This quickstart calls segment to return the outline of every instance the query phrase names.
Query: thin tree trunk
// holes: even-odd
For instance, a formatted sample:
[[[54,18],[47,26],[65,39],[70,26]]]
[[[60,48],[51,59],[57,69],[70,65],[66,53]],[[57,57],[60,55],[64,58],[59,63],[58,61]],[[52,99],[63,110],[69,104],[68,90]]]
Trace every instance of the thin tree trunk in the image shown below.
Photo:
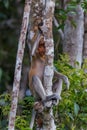
[[[43,21],[43,29],[42,29],[44,37],[45,45],[46,53],[45,51],[46,59],[46,63],[44,73],[44,88],[46,92],[47,95],[51,95],[52,93],[52,85],[53,73],[54,75],[53,71],[53,67],[54,51],[54,44],[53,39],[52,28],[52,24],[54,12],[55,4],[55,0],[46,0],[44,12]],[[51,107],[48,111],[48,108],[45,112],[44,110],[43,119],[43,126],[42,130],[55,130],[56,128],[54,121],[52,109]],[[47,105],[50,107],[52,102],[49,102]]]
[[[33,0],[32,3],[31,18],[30,20],[31,22],[29,26],[28,41],[29,46],[30,50],[31,51],[33,47],[37,43],[35,43],[37,40],[38,34],[40,31],[38,27],[38,25],[42,23],[43,25],[39,26],[42,28],[40,28],[42,33],[40,34],[41,36],[42,41],[43,39],[43,35],[44,37],[45,46],[46,52],[46,64],[44,72],[44,81],[43,85],[47,95],[51,95],[52,93],[52,86],[53,70],[53,66],[54,50],[53,38],[52,31],[52,25],[54,10],[55,4],[55,0],[50,0],[44,1],[46,0],[41,0],[35,1]],[[43,124],[41,128],[38,124],[36,125],[39,126],[35,129],[40,130],[55,130],[56,128],[56,126],[55,126],[53,117],[52,108],[48,109],[46,109],[41,113],[37,113],[37,117],[38,116],[43,120]],[[52,104],[52,102],[49,102],[49,103],[47,104],[50,108]]]
[[[76,10],[71,10],[76,12],[74,14],[71,12],[68,13],[67,19],[65,23],[64,32],[64,41],[63,48],[63,52],[69,55],[70,60],[70,64],[74,67],[75,67],[75,62],[78,61],[79,65],[79,67],[81,67],[82,61],[82,57],[83,43],[84,27],[84,14],[83,9],[82,9],[80,4],[78,4],[75,9]],[[74,24],[77,26],[72,25]]]
[[[85,13],[84,26],[84,40],[83,53],[83,63],[86,58],[87,60],[87,13]]]
[[[22,26],[20,37],[18,47],[18,51],[17,53],[16,64],[14,78],[13,89],[12,96],[11,111],[10,109],[9,121],[8,130],[14,130],[15,128],[14,129],[15,125],[15,121],[17,106],[18,98],[19,90],[21,75],[22,62],[24,53],[25,43],[26,36],[28,24],[29,20],[30,8],[32,0],[26,0],[25,3],[24,13],[23,17]]]

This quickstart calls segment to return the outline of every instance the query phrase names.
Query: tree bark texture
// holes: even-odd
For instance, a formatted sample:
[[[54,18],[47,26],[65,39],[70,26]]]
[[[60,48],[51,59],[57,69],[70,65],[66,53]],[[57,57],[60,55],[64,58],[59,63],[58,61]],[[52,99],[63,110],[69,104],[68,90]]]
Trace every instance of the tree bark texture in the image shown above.
[[[26,36],[28,24],[29,20],[30,8],[32,0],[26,0],[25,3],[24,13],[23,18],[21,32],[19,40],[17,55],[16,60],[16,64],[14,78],[13,89],[12,96],[11,111],[10,109],[9,121],[8,130],[14,130],[15,128],[15,120],[17,107],[18,97],[20,84],[21,74],[22,62],[24,53],[25,43]]]
[[[75,67],[75,63],[76,61],[80,63],[79,64],[80,68],[82,63],[82,59],[83,43],[84,27],[84,14],[83,9],[82,9],[80,4],[78,4],[74,10],[71,10],[75,12],[76,13],[69,12],[67,18],[66,22],[65,20],[64,35],[64,41],[63,48],[63,52],[69,55],[70,60],[70,64],[74,67]],[[76,26],[73,25],[73,21],[74,23]]]
[[[32,55],[31,52],[35,42],[37,39],[39,31],[38,26],[42,21],[42,17],[43,5],[43,1],[41,0],[32,0],[32,5],[30,6],[32,6],[30,14],[30,22],[28,26],[28,32],[27,39],[27,43],[29,48],[30,56]],[[32,56],[31,59],[32,61]]]
[[[36,43],[35,43],[37,40],[38,35],[39,35],[39,31],[41,30],[40,36],[39,36],[40,41],[40,42],[44,40],[45,48],[45,54],[46,60],[45,64],[44,75],[43,74],[44,78],[43,85],[47,95],[51,95],[52,93],[52,83],[53,73],[54,75],[53,70],[53,66],[54,50],[54,45],[52,31],[52,24],[54,12],[55,2],[55,0],[46,0],[48,1],[42,0],[33,0],[32,3],[32,7],[30,15],[31,16],[30,23],[28,29],[29,30],[28,35],[28,44],[30,51],[30,55],[32,55],[31,52],[31,51],[33,47]],[[43,120],[43,124],[42,127],[39,127],[38,123],[37,125],[38,127],[35,129],[40,130],[54,130],[56,129],[54,121],[53,116],[52,108],[48,109],[50,110],[45,109],[41,114],[39,113],[40,118]],[[52,102],[48,102],[50,103],[47,103],[47,106],[51,107],[52,106]],[[40,30],[39,29],[38,25],[40,25]],[[32,60],[32,56],[31,57],[31,62]]]
[[[84,24],[84,40],[83,53],[83,63],[85,58],[86,60],[87,58],[87,13],[85,13]]]
[[[39,34],[40,30],[39,29],[39,24],[41,24],[43,19],[43,14],[42,16],[43,12],[45,3],[43,6],[43,0],[32,0],[32,6],[30,14],[30,23],[28,27],[27,43],[28,44],[31,60],[31,65],[33,61],[32,60],[32,51],[34,46],[36,46],[36,42],[39,42],[39,41],[37,41],[37,38],[38,36],[39,35],[39,38],[41,43],[42,40],[43,42],[43,36],[41,33],[40,36]],[[30,128],[33,128],[33,125],[32,122],[35,123],[34,122],[35,121],[37,122],[35,122],[37,124],[36,129],[36,130],[40,130],[43,128],[40,127],[38,122],[40,121],[38,121],[39,119],[43,120],[42,117],[43,114],[41,113],[37,114],[39,113],[36,113],[39,118],[35,120],[33,121],[31,119],[32,123],[31,121],[30,126]],[[30,82],[30,79],[29,80]]]
[[[52,28],[52,24],[54,13],[55,4],[55,0],[47,0],[45,4],[46,5],[45,7],[43,19],[43,28],[46,28],[46,31],[45,29],[41,31],[43,31],[44,38],[45,44],[46,53],[45,51],[46,59],[46,63],[44,73],[44,87],[47,95],[51,95],[52,93],[52,81],[54,73],[53,71],[53,67],[54,51],[54,44],[53,39]],[[55,130],[56,128],[53,117],[52,107],[51,109],[50,107],[49,111],[44,111],[44,114],[43,118],[44,120],[43,125],[44,123],[43,127],[43,130]],[[51,102],[50,103],[49,101],[48,106],[50,106]]]

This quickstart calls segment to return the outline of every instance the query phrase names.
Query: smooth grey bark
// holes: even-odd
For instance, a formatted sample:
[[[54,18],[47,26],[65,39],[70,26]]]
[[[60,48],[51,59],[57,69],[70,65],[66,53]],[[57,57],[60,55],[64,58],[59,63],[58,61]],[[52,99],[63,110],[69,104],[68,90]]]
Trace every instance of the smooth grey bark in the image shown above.
[[[76,10],[71,10],[75,12],[76,13],[69,12],[67,18],[66,22],[65,20],[64,35],[64,39],[63,48],[63,52],[69,55],[70,60],[70,64],[74,67],[76,66],[75,64],[76,60],[79,64],[79,66],[80,68],[82,63],[82,59],[83,43],[84,27],[84,14],[83,9],[82,9],[80,4],[78,4],[75,9]],[[76,26],[76,27],[72,25],[72,20]],[[67,6],[66,7],[67,9]]]
[[[26,0],[25,3],[23,18],[22,22],[22,26],[19,40],[18,47],[17,55],[16,60],[15,72],[14,77],[13,87],[12,98],[11,108],[9,117],[9,121],[8,130],[15,130],[15,120],[17,107],[18,97],[20,84],[21,74],[22,62],[24,53],[25,43],[26,35],[28,26],[29,18],[30,11],[30,7],[32,0]]]

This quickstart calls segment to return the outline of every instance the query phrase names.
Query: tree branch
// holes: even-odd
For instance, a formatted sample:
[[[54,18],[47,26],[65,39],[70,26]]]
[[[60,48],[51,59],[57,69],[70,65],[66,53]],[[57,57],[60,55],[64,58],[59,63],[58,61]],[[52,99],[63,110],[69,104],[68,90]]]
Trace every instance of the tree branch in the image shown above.
[[[47,95],[51,95],[52,93],[52,81],[54,72],[53,70],[53,66],[54,50],[54,44],[52,30],[52,24],[54,12],[55,4],[55,0],[46,0],[46,7],[44,11],[43,18],[43,23],[42,30],[44,38],[45,46],[45,50],[46,50],[45,54],[46,58],[46,63],[44,71],[44,88]],[[48,101],[46,106],[50,108],[51,109],[47,109],[44,111],[43,118],[43,126],[42,130],[56,130],[56,127],[54,122],[52,109],[51,105],[52,107],[52,102],[50,101],[49,103]]]
[[[11,108],[9,117],[9,121],[8,130],[14,130],[15,128],[14,129],[15,125],[15,120],[17,107],[18,97],[20,84],[21,74],[22,62],[24,53],[25,43],[26,36],[28,25],[30,12],[30,8],[32,0],[26,0],[25,3],[23,18],[22,22],[22,26],[19,40],[18,47],[17,55],[16,60],[15,72],[14,77],[13,87],[12,98]]]
[[[58,32],[60,35],[62,40],[64,40],[64,34],[62,30],[60,28],[59,30],[58,28]],[[59,27],[59,24],[55,17],[53,18],[54,24],[57,28]]]

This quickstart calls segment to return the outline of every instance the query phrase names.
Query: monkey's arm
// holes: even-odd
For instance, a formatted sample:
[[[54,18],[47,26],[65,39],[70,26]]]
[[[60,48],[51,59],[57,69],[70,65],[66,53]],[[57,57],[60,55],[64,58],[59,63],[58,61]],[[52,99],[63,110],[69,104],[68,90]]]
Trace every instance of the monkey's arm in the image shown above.
[[[63,74],[58,72],[55,67],[54,70],[54,77],[58,77],[56,78],[61,79],[65,82],[67,89],[69,89],[70,83],[67,76],[63,75]]]
[[[62,86],[63,82],[62,79],[57,79],[53,84],[52,89],[53,93],[56,93],[60,98],[56,101],[53,102],[54,105],[56,105],[60,102],[58,101],[62,99],[61,98]]]
[[[34,56],[35,54],[35,52],[38,47],[38,46],[40,39],[41,34],[39,32],[37,38],[38,39],[36,39],[32,49],[31,55]]]
[[[66,84],[68,90],[69,88],[69,84],[70,84],[67,76],[64,75],[60,73],[54,68],[54,77],[56,77],[57,78],[55,82],[53,83],[52,90],[54,94],[55,92],[58,96],[58,98],[59,96],[61,100],[61,94],[62,90],[63,80]],[[53,102],[56,106],[59,102],[59,98],[56,103],[55,101]]]

